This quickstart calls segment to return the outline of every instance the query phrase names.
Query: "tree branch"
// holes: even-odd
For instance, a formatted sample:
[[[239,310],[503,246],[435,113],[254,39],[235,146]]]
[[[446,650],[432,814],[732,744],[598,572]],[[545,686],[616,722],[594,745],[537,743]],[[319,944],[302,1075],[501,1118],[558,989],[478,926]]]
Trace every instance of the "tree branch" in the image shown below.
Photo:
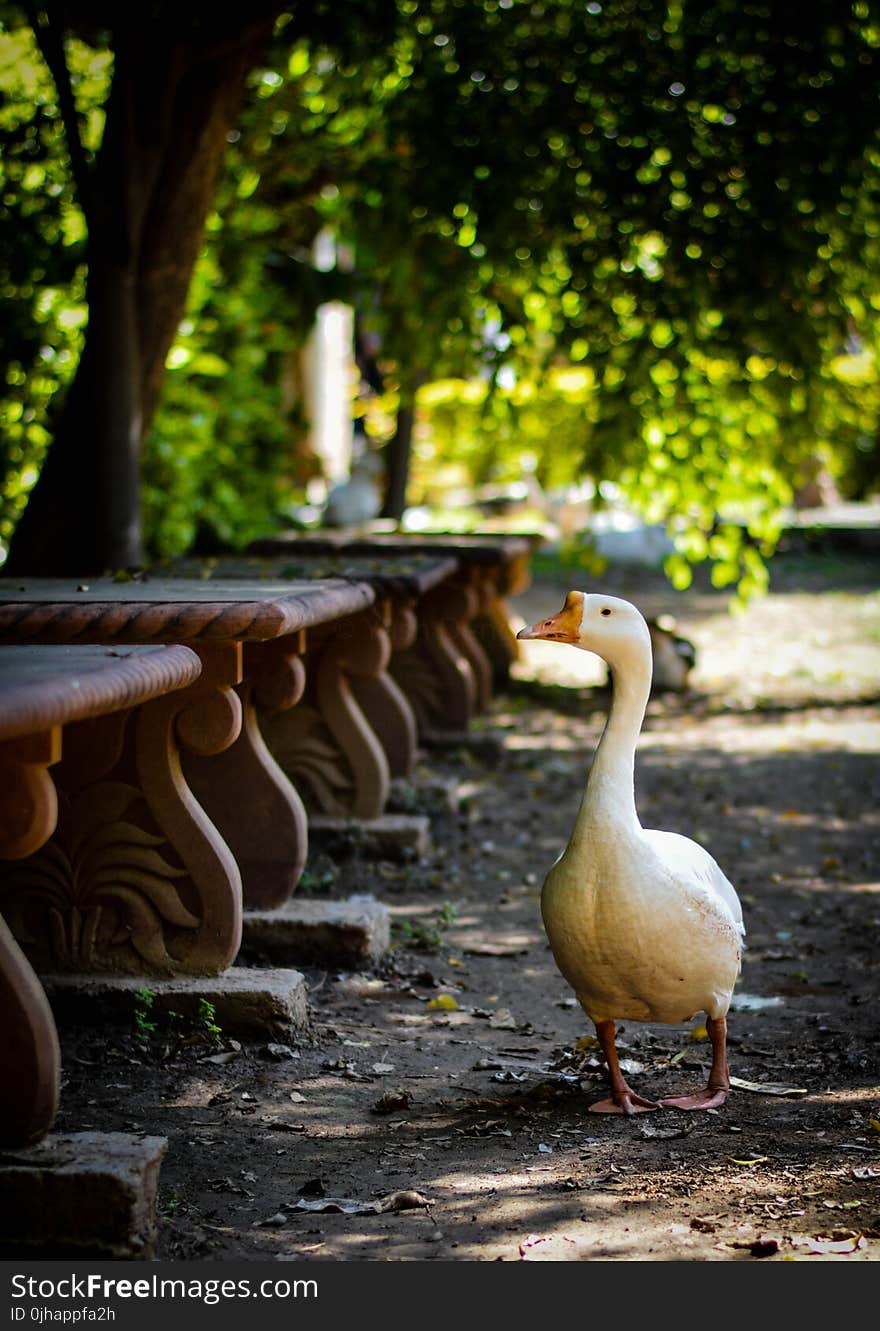
[[[25,0],[24,8],[36,40],[56,87],[62,121],[64,127],[75,190],[80,205],[88,217],[90,201],[90,171],[80,132],[79,121],[61,32],[57,30],[46,12],[38,10],[37,5]]]

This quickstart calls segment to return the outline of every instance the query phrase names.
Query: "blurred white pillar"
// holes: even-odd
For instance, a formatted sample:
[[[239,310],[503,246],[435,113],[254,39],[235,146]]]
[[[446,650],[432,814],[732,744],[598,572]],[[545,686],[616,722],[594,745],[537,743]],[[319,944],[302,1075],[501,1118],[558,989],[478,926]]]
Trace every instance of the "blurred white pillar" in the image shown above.
[[[321,305],[317,310],[315,324],[305,350],[305,384],[306,406],[311,424],[311,442],[314,453],[320,458],[327,487],[347,478],[350,473],[353,440],[352,403],[357,373],[354,355],[354,310],[338,300]],[[319,271],[330,271],[337,263],[336,243],[331,231],[323,230],[314,241],[313,261]]]

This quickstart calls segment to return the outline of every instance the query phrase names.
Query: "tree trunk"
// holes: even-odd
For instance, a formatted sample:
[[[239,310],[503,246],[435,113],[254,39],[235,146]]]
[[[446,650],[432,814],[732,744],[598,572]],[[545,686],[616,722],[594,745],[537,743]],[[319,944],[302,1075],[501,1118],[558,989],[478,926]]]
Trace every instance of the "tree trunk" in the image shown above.
[[[89,228],[88,331],[77,374],[56,418],[49,455],[12,540],[4,572],[15,575],[84,575],[141,564],[140,455],[160,393],[166,357],[180,322],[228,134],[240,102],[245,79],[272,27],[267,16],[218,42],[218,32],[198,29],[195,41],[167,28],[137,7],[122,7],[113,18],[115,67],[102,144],[84,204]]]
[[[383,518],[400,521],[406,508],[413,430],[415,418],[415,401],[418,388],[424,381],[424,375],[417,375],[409,385],[401,384],[395,432],[386,449],[387,467],[386,474],[387,484],[384,503],[381,514]]]

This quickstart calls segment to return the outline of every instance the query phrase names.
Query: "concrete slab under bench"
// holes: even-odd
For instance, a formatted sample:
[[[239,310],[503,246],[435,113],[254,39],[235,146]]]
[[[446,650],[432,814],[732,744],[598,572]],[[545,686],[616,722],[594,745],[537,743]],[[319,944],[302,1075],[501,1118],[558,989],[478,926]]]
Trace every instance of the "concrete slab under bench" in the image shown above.
[[[245,911],[243,918],[243,945],[255,947],[271,961],[356,968],[378,961],[390,948],[390,914],[387,907],[371,895],[339,901],[294,897],[280,907],[263,911]]]
[[[401,858],[406,859],[423,857],[430,851],[430,821],[426,815],[386,814],[374,819],[364,820],[310,813],[308,822],[310,843],[314,845],[331,844],[335,841],[347,841],[368,851],[389,859]]]
[[[157,1236],[156,1198],[160,1166],[168,1144],[165,1137],[112,1133],[84,1132],[49,1135],[33,1147],[0,1150],[0,1257],[43,1260],[59,1258],[134,1260],[149,1260],[154,1256]]]
[[[427,749],[446,750],[463,750],[486,762],[496,762],[504,755],[504,737],[493,732],[441,730],[437,729],[421,729],[420,734],[420,741]]]
[[[173,1012],[198,1024],[205,1021],[205,1003],[213,1010],[212,1020],[225,1035],[263,1038],[305,1028],[308,1023],[306,982],[300,971],[283,967],[278,969],[234,967],[217,976],[145,977],[77,975],[50,975],[41,978],[59,1026],[75,1020],[91,1025],[102,1018],[133,1023],[135,1010],[144,1002],[138,997],[146,991],[152,996],[146,1014],[150,1020]]]

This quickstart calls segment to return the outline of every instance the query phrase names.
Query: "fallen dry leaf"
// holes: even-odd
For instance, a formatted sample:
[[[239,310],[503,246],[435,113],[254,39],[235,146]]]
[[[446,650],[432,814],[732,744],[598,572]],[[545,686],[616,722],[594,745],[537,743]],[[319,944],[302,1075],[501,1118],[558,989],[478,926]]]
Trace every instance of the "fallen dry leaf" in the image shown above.
[[[458,1009],[458,1002],[452,995],[445,993],[441,993],[427,1002],[427,1008],[431,1010],[436,1010],[453,1011]]]
[[[576,1041],[575,1048],[581,1050],[590,1050],[599,1048],[600,1046],[598,1039],[592,1036],[583,1036]]]
[[[278,1043],[270,1043],[265,1046],[265,1052],[272,1058],[278,1061],[291,1060],[300,1058],[299,1052],[295,1051],[290,1045]]]
[[[731,1076],[730,1081],[731,1087],[750,1092],[760,1094],[794,1098],[808,1095],[808,1089],[770,1082],[758,1083]]]
[[[355,1199],[327,1197],[318,1199],[301,1198],[293,1206],[291,1210],[313,1212],[334,1212],[348,1215],[379,1214],[378,1202],[363,1202]]]
[[[388,1114],[408,1108],[411,1104],[411,1095],[406,1089],[400,1088],[388,1089],[371,1107],[371,1112],[378,1115]]]
[[[333,1212],[349,1215],[360,1215],[394,1213],[409,1209],[428,1209],[434,1202],[413,1190],[400,1190],[373,1201],[363,1201],[351,1198],[329,1197],[317,1199],[301,1198],[289,1209],[293,1210],[324,1213]]]
[[[819,1235],[805,1238],[793,1237],[791,1241],[797,1246],[806,1247],[808,1251],[820,1254],[833,1253],[849,1253],[854,1252],[866,1246],[866,1240],[860,1232],[852,1231],[834,1231],[831,1236]]]
[[[661,1140],[669,1140],[688,1136],[693,1131],[694,1123],[669,1128],[659,1128],[649,1120],[643,1121],[636,1119],[636,1125],[640,1135],[646,1138]]]
[[[740,1166],[752,1167],[758,1164],[767,1162],[769,1158],[765,1156],[761,1156],[750,1158],[738,1158],[731,1155],[726,1155],[725,1158],[730,1162]]]
[[[784,999],[780,996],[762,996],[754,995],[743,992],[733,994],[729,1008],[735,1011],[759,1011],[763,1009],[784,1005]]]
[[[765,1257],[773,1255],[779,1251],[778,1241],[774,1238],[761,1237],[755,1240],[747,1241],[731,1241],[726,1246],[738,1249],[747,1249],[755,1257]]]
[[[533,940],[525,936],[521,938],[513,938],[506,942],[480,942],[464,945],[462,950],[467,954],[500,957],[514,956],[521,955],[528,952]]]
[[[380,1199],[380,1209],[381,1213],[396,1212],[411,1209],[429,1209],[434,1203],[433,1199],[427,1199],[420,1193],[414,1190],[398,1190]]]

